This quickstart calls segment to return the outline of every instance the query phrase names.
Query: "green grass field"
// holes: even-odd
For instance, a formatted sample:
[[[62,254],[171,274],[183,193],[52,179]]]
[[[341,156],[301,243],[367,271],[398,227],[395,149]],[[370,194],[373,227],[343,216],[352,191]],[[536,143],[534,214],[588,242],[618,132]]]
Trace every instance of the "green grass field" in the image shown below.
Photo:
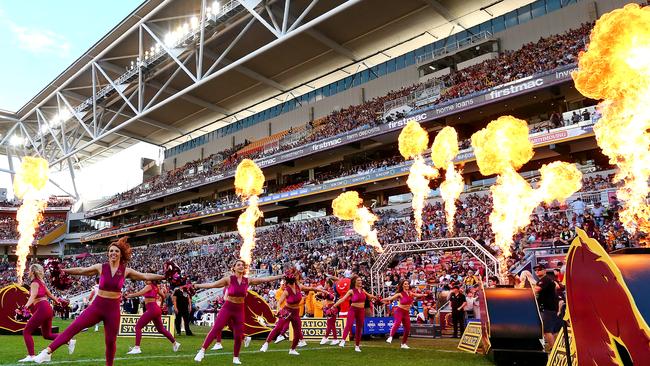
[[[437,339],[433,340],[413,339],[409,340],[410,350],[399,349],[399,340],[389,344],[380,339],[362,341],[362,353],[354,352],[353,343],[348,342],[344,350],[337,346],[320,346],[317,341],[310,341],[306,347],[299,349],[300,356],[291,356],[287,354],[289,345],[288,341],[271,345],[267,354],[258,351],[263,341],[254,339],[249,348],[243,348],[240,357],[243,365],[316,365],[320,366],[337,365],[381,366],[386,365],[433,365],[448,366],[477,365],[492,365],[482,356],[461,352],[456,349],[458,341],[451,339]],[[145,366],[160,365],[196,365],[193,359],[209,329],[205,327],[194,327],[194,337],[181,336],[177,338],[182,345],[178,353],[173,353],[169,342],[165,339],[144,338],[141,345],[143,353],[139,355],[127,356],[126,353],[133,344],[135,338],[118,338],[116,360],[115,365]],[[65,346],[58,350],[53,356],[51,364],[83,366],[104,364],[104,345],[103,328],[96,333],[91,329],[78,335],[76,352],[70,357]],[[0,337],[0,365],[22,365],[16,362],[27,354],[22,336],[4,336]],[[232,340],[224,339],[224,349],[220,351],[207,351],[202,364],[210,365],[219,364],[232,364]],[[47,340],[34,336],[37,353],[49,344]],[[69,322],[55,320],[55,324],[64,329]]]

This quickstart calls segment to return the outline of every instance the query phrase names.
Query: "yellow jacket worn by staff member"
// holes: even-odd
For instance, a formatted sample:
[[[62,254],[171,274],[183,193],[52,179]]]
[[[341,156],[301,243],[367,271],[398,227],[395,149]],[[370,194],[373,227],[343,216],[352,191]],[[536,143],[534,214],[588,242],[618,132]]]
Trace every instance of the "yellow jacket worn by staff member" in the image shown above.
[[[305,299],[306,310],[307,314],[312,314],[310,315],[315,316],[314,312],[315,310],[315,303],[317,302],[315,299],[315,294],[312,290],[307,295]]]
[[[275,292],[275,296],[277,307],[276,311],[278,311],[283,308],[286,304],[286,300],[281,303],[279,301],[283,292],[285,288],[285,284],[281,285],[279,289]]]

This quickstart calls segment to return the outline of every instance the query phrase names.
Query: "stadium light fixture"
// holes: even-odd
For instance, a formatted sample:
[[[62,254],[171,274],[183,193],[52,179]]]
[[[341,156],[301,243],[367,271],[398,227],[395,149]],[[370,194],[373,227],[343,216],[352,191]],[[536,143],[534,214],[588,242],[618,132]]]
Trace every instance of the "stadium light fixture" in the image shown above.
[[[48,132],[49,128],[47,123],[45,123],[41,125],[40,130],[41,134],[46,134]]]
[[[173,46],[174,42],[174,37],[175,39],[173,32],[168,32],[164,37],[164,39],[163,40],[165,45],[169,48]]]
[[[196,30],[197,29],[199,25],[199,21],[197,17],[196,16],[192,16],[190,20],[190,25],[192,30]]]
[[[221,9],[218,1],[214,1],[212,5],[212,12],[214,15],[218,15],[219,14]]]
[[[14,146],[24,145],[24,138],[21,137],[16,135],[13,135],[10,139],[10,144]]]

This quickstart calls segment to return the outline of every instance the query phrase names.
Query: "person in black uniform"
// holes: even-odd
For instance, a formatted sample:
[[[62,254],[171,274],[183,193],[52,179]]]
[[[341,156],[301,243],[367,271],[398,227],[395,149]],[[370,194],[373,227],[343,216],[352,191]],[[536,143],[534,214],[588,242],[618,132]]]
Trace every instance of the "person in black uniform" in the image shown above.
[[[454,285],[451,293],[449,297],[452,312],[453,334],[453,338],[458,338],[464,333],[465,325],[465,316],[466,298],[464,294],[460,292],[460,288],[458,285]]]
[[[185,331],[187,336],[192,336],[193,334],[190,328],[191,300],[190,296],[185,289],[179,287],[174,291],[172,299],[173,301],[175,317],[175,324],[176,334],[180,335],[181,331],[180,324],[181,326],[181,318],[184,322]]]
[[[559,310],[559,299],[558,292],[561,288],[560,284],[547,274],[546,268],[543,264],[539,264],[534,267],[536,275],[539,279],[535,286],[535,291],[537,295],[537,299],[543,326],[544,338],[550,350],[552,348],[556,337],[562,326],[562,322],[558,314]]]

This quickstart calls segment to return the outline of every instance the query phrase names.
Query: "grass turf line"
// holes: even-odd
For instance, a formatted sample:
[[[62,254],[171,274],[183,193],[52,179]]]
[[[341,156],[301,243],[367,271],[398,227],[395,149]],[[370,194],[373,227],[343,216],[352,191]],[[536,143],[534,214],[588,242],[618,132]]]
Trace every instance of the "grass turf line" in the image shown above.
[[[263,340],[254,339],[249,348],[242,348],[240,358],[244,365],[261,366],[308,364],[323,366],[350,364],[364,362],[373,366],[393,366],[401,364],[418,365],[462,366],[467,365],[492,365],[482,356],[459,352],[456,348],[458,340],[446,339],[427,340],[410,338],[409,343],[411,350],[403,350],[399,348],[399,340],[395,339],[391,345],[381,340],[364,340],[361,345],[362,353],[354,353],[354,342],[347,342],[345,349],[335,346],[320,346],[317,341],[309,341],[307,347],[299,348],[300,356],[288,356],[289,341],[285,341],[278,344],[271,344],[267,353],[258,352]],[[143,366],[162,365],[198,365],[193,359],[209,329],[205,327],[193,327],[195,337],[180,336],[176,338],[182,345],[178,353],[173,353],[169,342],[165,339],[143,338],[141,346],[143,353],[139,355],[127,356],[129,346],[133,346],[134,338],[118,338],[115,365]],[[74,355],[68,355],[66,346],[61,347],[53,356],[51,365],[71,365],[80,366],[104,364],[104,342],[103,327],[98,332],[94,332],[93,328],[76,336],[77,347]],[[22,336],[2,336],[0,343],[0,366],[18,366],[17,361],[27,355]],[[206,356],[201,365],[230,364],[232,359],[232,340],[224,339],[223,343],[224,349],[219,351],[206,351]],[[35,336],[35,349],[37,353],[50,342]],[[70,322],[55,320],[62,331]]]

